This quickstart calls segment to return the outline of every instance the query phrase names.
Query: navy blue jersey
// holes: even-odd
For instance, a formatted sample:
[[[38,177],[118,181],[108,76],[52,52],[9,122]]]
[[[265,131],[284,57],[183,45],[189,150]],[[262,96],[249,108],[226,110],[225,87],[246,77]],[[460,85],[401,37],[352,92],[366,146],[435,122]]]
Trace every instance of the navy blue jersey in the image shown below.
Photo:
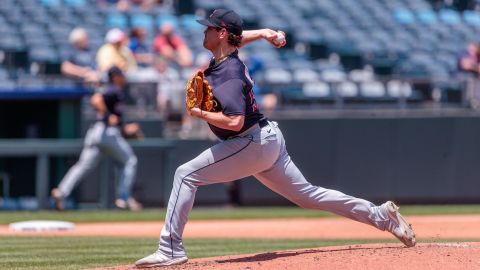
[[[217,102],[217,106],[214,109],[215,112],[221,112],[227,116],[240,115],[245,116],[244,125],[240,131],[236,131],[224,129],[209,124],[210,128],[215,135],[223,140],[241,133],[257,123],[264,117],[259,111],[253,92],[253,82],[248,73],[248,69],[238,57],[238,51],[235,51],[223,61],[216,65],[213,58],[209,66],[204,73],[206,78],[212,87],[214,98]]]
[[[106,107],[108,112],[103,119],[98,119],[103,121],[108,124],[108,120],[107,118],[108,114],[113,114],[119,117],[120,120],[119,125],[121,125],[122,121],[122,116],[124,108],[123,107],[124,98],[123,91],[119,88],[112,85],[107,87],[105,91],[102,94]]]

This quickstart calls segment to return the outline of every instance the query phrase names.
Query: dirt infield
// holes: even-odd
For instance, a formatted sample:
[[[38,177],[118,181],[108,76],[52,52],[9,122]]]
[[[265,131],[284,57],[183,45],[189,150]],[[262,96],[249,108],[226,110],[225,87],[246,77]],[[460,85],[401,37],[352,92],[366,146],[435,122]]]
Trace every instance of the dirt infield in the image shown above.
[[[461,239],[480,240],[480,215],[454,215],[452,216],[410,216],[406,218],[413,224],[419,244],[414,248],[403,248],[401,244],[379,244],[346,246],[255,254],[189,260],[187,264],[169,268],[186,270],[195,269],[201,270],[208,269],[333,269],[480,269],[480,243],[428,243],[433,241],[438,242],[442,240]],[[243,220],[190,221],[187,225],[184,234],[184,238],[254,238],[313,239],[394,239],[390,233],[379,231],[369,226],[343,218],[296,218],[294,219]],[[0,235],[47,236],[97,236],[158,237],[163,224],[159,222],[129,222],[120,223],[77,224],[75,230],[59,232],[11,232],[6,225],[0,225]],[[132,265],[107,268],[119,270],[136,268]]]
[[[183,265],[167,267],[168,269],[189,270],[221,269],[225,270],[252,269],[278,269],[287,270],[322,269],[363,270],[367,269],[384,270],[421,270],[456,269],[460,270],[471,269],[480,269],[480,243],[438,243],[436,244],[421,244],[413,248],[404,248],[397,244],[377,244],[344,246],[276,252],[199,259],[191,260]],[[131,265],[106,268],[101,269],[117,270],[138,269]],[[166,269],[164,268],[149,268],[153,269]]]

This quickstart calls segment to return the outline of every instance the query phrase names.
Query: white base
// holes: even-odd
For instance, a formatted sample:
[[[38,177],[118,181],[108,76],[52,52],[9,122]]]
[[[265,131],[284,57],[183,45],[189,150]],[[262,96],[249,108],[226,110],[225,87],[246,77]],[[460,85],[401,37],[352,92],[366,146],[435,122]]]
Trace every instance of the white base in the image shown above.
[[[61,221],[55,221],[35,220],[27,221],[11,223],[8,228],[12,231],[23,231],[27,232],[48,231],[62,231],[71,230],[75,228],[74,223]]]

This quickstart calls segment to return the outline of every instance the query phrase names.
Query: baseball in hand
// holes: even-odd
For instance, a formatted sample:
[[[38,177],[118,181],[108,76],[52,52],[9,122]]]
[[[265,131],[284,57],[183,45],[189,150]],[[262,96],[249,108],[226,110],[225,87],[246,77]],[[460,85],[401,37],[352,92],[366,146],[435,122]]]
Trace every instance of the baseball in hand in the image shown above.
[[[285,42],[285,36],[282,32],[278,31],[276,37],[273,41],[273,42],[276,46],[280,45]]]

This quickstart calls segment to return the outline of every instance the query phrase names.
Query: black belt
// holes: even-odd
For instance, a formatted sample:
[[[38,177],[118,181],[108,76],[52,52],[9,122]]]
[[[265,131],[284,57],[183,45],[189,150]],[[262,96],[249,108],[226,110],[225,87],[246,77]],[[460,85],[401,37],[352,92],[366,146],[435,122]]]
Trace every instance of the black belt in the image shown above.
[[[262,128],[268,125],[268,121],[267,119],[263,119],[258,122],[258,123],[260,127],[261,128]]]

